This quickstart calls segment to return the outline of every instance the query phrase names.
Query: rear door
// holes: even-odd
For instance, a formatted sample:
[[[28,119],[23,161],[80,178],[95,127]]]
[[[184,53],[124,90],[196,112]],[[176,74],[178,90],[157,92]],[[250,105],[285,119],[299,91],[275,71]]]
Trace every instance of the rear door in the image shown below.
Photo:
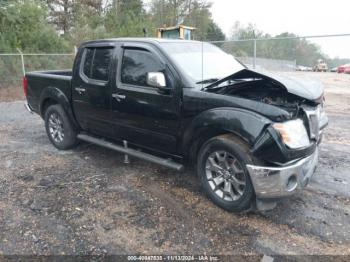
[[[112,74],[110,70],[113,64],[113,58],[115,50],[114,46],[93,46],[84,48],[81,58],[80,64],[74,66],[78,68],[74,74],[72,85],[72,95],[74,110],[77,119],[82,128],[85,130],[98,135],[113,137],[114,133],[113,128],[111,110],[111,82]]]
[[[115,125],[116,136],[121,139],[125,139],[135,144],[168,153],[175,153],[179,135],[180,117],[180,99],[181,97],[180,88],[176,86],[174,75],[162,56],[157,50],[150,46],[145,44],[124,44],[119,53],[118,60],[119,60],[117,72],[116,86],[113,87],[112,102],[112,108]],[[167,85],[169,92],[164,93],[160,92],[157,88],[147,85],[146,78],[148,72],[162,72],[165,74]]]

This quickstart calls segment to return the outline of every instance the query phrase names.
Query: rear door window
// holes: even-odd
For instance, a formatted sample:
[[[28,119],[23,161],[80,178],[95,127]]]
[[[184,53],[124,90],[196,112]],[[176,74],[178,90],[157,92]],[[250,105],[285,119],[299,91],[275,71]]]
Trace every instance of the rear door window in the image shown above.
[[[99,48],[95,50],[95,52],[92,69],[92,73],[91,78],[97,80],[108,81],[109,72],[111,59],[112,55],[112,49],[110,48]]]
[[[113,48],[87,48],[85,52],[85,57],[83,65],[83,71],[84,75],[90,79],[101,81],[108,81],[109,76],[110,64],[112,57],[113,52]]]

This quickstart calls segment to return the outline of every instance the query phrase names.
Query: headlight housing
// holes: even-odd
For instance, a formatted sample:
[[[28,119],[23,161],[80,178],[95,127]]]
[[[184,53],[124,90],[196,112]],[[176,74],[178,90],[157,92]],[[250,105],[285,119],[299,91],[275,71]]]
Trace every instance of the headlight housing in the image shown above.
[[[310,141],[305,127],[302,120],[300,119],[295,119],[297,120],[292,120],[282,123],[277,123],[273,124],[273,128],[281,135],[283,141],[289,148],[293,148],[293,149],[305,147],[310,145]]]

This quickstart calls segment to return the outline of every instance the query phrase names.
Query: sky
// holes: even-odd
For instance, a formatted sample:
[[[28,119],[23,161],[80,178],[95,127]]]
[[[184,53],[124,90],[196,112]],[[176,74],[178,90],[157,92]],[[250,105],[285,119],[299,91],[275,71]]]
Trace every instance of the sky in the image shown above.
[[[270,34],[275,35],[285,32],[291,32],[301,36],[337,34],[350,34],[350,0],[338,0],[336,1],[324,0],[236,0],[211,0],[212,4],[211,12],[215,21],[222,29],[228,37],[236,20],[244,24],[253,23],[258,29]],[[350,36],[345,37],[338,37],[318,39],[311,40],[320,45],[322,50],[331,57],[339,56],[338,57],[350,58]]]

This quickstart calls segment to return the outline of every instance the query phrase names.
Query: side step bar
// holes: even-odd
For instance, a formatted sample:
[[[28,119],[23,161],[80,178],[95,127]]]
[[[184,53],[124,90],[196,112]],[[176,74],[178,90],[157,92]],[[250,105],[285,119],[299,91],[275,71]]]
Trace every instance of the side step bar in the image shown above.
[[[158,157],[153,155],[138,151],[134,149],[123,147],[108,141],[98,138],[94,137],[84,134],[78,134],[77,138],[81,140],[107,148],[138,158],[154,163],[173,169],[179,171],[183,170],[184,166],[175,162],[170,159],[166,159]]]

